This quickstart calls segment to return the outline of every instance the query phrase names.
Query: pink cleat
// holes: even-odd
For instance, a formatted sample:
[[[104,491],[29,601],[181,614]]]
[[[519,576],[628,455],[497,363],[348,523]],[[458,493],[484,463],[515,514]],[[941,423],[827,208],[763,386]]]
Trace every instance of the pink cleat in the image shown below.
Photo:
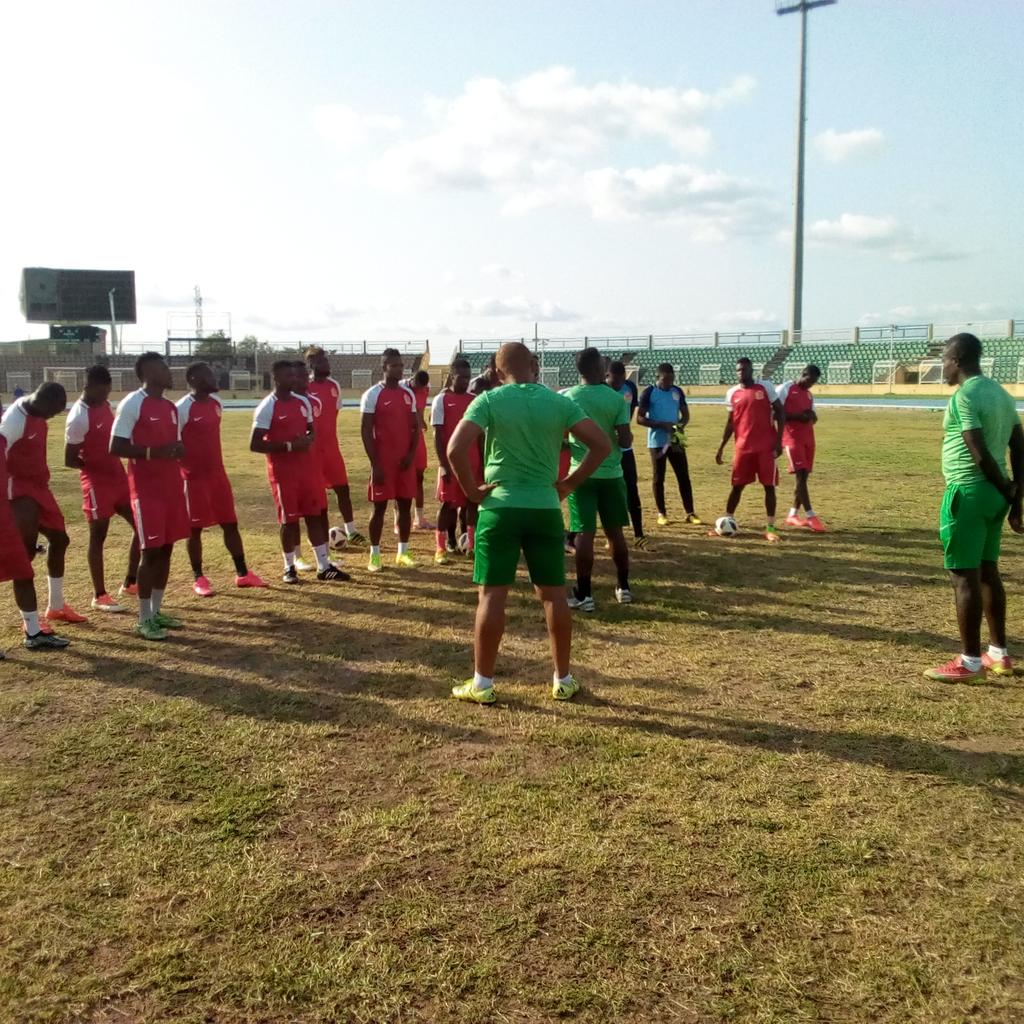
[[[804,528],[808,526],[808,522],[800,518],[799,515],[790,515],[785,518],[784,523],[785,525],[796,528]]]
[[[208,579],[204,575],[195,579],[192,589],[195,594],[201,597],[209,597],[214,595],[213,589]]]
[[[53,609],[47,608],[45,615],[45,619],[49,621],[62,621],[68,623],[80,624],[86,622],[87,618],[74,611],[66,602],[62,609]]]
[[[237,587],[242,588],[265,588],[269,586],[265,581],[250,569],[245,576],[236,576],[235,582]]]
[[[973,671],[963,665],[961,655],[957,655],[954,659],[934,669],[926,670],[923,675],[930,680],[953,683],[960,682],[972,682],[985,679],[984,667]]]
[[[814,532],[818,533],[822,533],[826,532],[826,527],[817,515],[807,518],[806,526]]]
[[[432,531],[436,529],[436,524],[426,519],[421,519],[415,522],[414,527],[416,530],[425,531]]]
[[[986,652],[982,654],[982,668],[998,676],[1012,676],[1016,673],[1011,659],[1007,656],[997,659],[993,658]]]

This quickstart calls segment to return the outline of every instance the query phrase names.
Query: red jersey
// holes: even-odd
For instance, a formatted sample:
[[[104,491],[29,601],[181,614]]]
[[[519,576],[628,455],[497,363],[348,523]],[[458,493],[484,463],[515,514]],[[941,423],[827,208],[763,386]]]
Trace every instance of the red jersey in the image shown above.
[[[184,455],[182,461],[182,474],[186,479],[199,475],[224,472],[221,439],[222,403],[214,393],[206,400],[198,400],[191,394],[185,396],[176,403],[181,440],[184,447]]]
[[[431,424],[436,434],[440,433],[445,450],[455,428],[464,416],[469,406],[477,397],[467,391],[461,394],[445,389],[435,399],[431,408]],[[474,474],[480,479],[481,458],[479,445],[474,444],[471,448],[470,459]]]
[[[789,420],[791,415],[799,415],[814,409],[814,401],[810,390],[800,386],[795,382],[786,382],[781,385],[778,392],[778,398],[782,402],[786,417],[783,435],[783,442],[787,447],[814,443],[814,423]]]
[[[120,459],[110,453],[110,441],[114,418],[114,413],[109,401],[92,407],[79,398],[72,407],[68,415],[65,427],[65,443],[71,445],[80,445],[80,475],[84,482],[96,481],[102,484],[123,484],[126,480],[125,469]]]
[[[410,451],[414,429],[413,415],[417,409],[416,397],[404,383],[392,388],[386,387],[383,382],[373,386],[361,396],[361,413],[373,415],[373,433],[378,462],[383,466],[398,464]]]
[[[416,399],[417,410],[424,413],[428,407],[429,403],[430,386],[428,384],[420,387],[415,387],[408,385],[410,389],[413,393]]]
[[[726,403],[731,412],[735,439],[735,450],[736,454],[774,451],[778,443],[778,433],[773,420],[773,404],[777,397],[773,384],[769,380],[756,381],[749,387],[735,385],[727,392]]]
[[[124,438],[137,447],[158,448],[180,441],[177,410],[173,402],[166,398],[149,395],[143,387],[123,399],[119,404],[111,431],[112,437]],[[143,494],[154,501],[162,495],[182,493],[179,459],[128,459],[128,477],[134,499]]]
[[[48,425],[46,419],[31,414],[28,410],[28,396],[23,396],[15,401],[7,410],[0,421],[0,431],[6,440],[7,448],[7,470],[11,482],[26,482],[46,488],[50,477],[47,461],[47,443]]]
[[[255,410],[253,424],[255,429],[262,431],[264,439],[273,442],[283,442],[294,441],[306,435],[313,424],[313,405],[306,397],[293,393],[280,397],[271,392]],[[305,451],[267,453],[268,473],[271,480],[293,477],[297,473],[312,472],[312,449]]]
[[[316,424],[316,445],[319,450],[338,449],[337,424],[338,413],[342,405],[340,386],[333,378],[329,377],[323,380],[310,379],[308,386],[308,397],[317,399],[321,407],[320,415]]]

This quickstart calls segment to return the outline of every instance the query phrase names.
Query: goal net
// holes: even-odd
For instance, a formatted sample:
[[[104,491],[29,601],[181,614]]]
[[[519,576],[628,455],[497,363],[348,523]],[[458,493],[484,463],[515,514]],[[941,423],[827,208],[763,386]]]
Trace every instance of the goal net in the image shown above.
[[[711,386],[721,384],[721,365],[717,364],[701,364],[699,367],[698,378],[700,385]]]
[[[44,369],[44,381],[61,384],[68,393],[77,393],[81,388],[80,380],[85,371],[78,368],[55,368],[49,367]]]
[[[26,371],[6,372],[7,391],[13,393],[19,386],[25,393],[32,391],[31,377],[31,373]]]
[[[368,369],[353,369],[351,372],[351,384],[352,388],[362,391],[368,390],[371,384],[372,371]]]
[[[231,391],[251,391],[253,386],[252,373],[248,371],[240,371],[232,370],[229,374],[229,386]]]
[[[841,361],[839,362],[829,362],[826,373],[827,383],[832,384],[848,384],[852,383],[852,362],[848,361]]]

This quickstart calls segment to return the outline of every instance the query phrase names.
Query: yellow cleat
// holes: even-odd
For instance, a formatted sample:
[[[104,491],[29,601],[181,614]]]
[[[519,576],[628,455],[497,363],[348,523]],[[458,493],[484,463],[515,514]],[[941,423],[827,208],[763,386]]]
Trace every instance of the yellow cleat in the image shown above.
[[[552,687],[552,697],[556,700],[570,700],[580,689],[580,684],[570,675],[567,682],[562,682],[554,681]]]
[[[367,566],[367,571],[371,573],[379,573],[383,571],[382,558],[380,554],[371,554]]]
[[[400,568],[413,568],[417,567],[417,563],[409,553],[402,553],[395,556],[395,565]]]
[[[475,689],[473,678],[453,687],[451,693],[453,698],[481,704],[493,704],[496,700],[493,686],[485,689]]]
[[[703,525],[703,521],[695,514],[686,514],[685,521],[686,523],[692,525]]]
[[[665,526],[669,525],[669,518],[665,515],[659,514],[657,518],[657,524],[660,526]]]
[[[446,551],[442,550],[437,550],[434,555],[434,565],[445,565],[449,564],[449,560]]]

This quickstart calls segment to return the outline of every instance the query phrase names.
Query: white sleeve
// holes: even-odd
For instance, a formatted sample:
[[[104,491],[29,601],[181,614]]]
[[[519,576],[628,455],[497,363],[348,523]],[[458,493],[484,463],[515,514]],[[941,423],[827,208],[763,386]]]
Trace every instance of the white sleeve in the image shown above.
[[[343,403],[342,390],[339,383],[332,377],[327,379],[334,385],[338,392],[336,402],[336,406],[339,411],[343,409]]]
[[[437,395],[434,399],[431,406],[431,424],[433,427],[444,426],[444,411],[443,392]]]
[[[255,410],[253,420],[253,428],[261,430],[269,430],[272,421],[275,398],[272,393],[262,400]]]
[[[116,437],[131,440],[134,428],[138,421],[144,397],[143,392],[139,390],[127,396],[119,403],[112,428],[112,437]]]
[[[770,402],[774,403],[778,398],[776,390],[771,380],[766,379],[759,381],[766,391]]]
[[[20,399],[9,407],[0,420],[0,433],[6,439],[8,450],[23,436],[27,419],[20,407],[22,400]]]
[[[416,395],[412,388],[403,382],[402,386],[408,392],[412,399],[412,405],[411,410],[414,414],[418,409],[418,404]]]
[[[360,411],[364,414],[374,414],[375,412],[377,401],[380,391],[380,385],[375,385],[362,394],[360,405]]]
[[[735,385],[728,389],[725,398],[725,403],[728,409],[731,411],[733,407],[732,402],[733,396],[737,389],[738,385]]]
[[[88,407],[79,399],[74,404],[67,418],[65,428],[65,444],[78,445],[84,443],[89,427],[89,418]]]
[[[190,417],[190,410],[193,403],[193,399],[191,395],[185,395],[175,404],[177,411],[178,421],[179,439],[184,428],[187,424]]]
[[[794,382],[787,381],[780,385],[777,394],[778,400],[784,405]]]

